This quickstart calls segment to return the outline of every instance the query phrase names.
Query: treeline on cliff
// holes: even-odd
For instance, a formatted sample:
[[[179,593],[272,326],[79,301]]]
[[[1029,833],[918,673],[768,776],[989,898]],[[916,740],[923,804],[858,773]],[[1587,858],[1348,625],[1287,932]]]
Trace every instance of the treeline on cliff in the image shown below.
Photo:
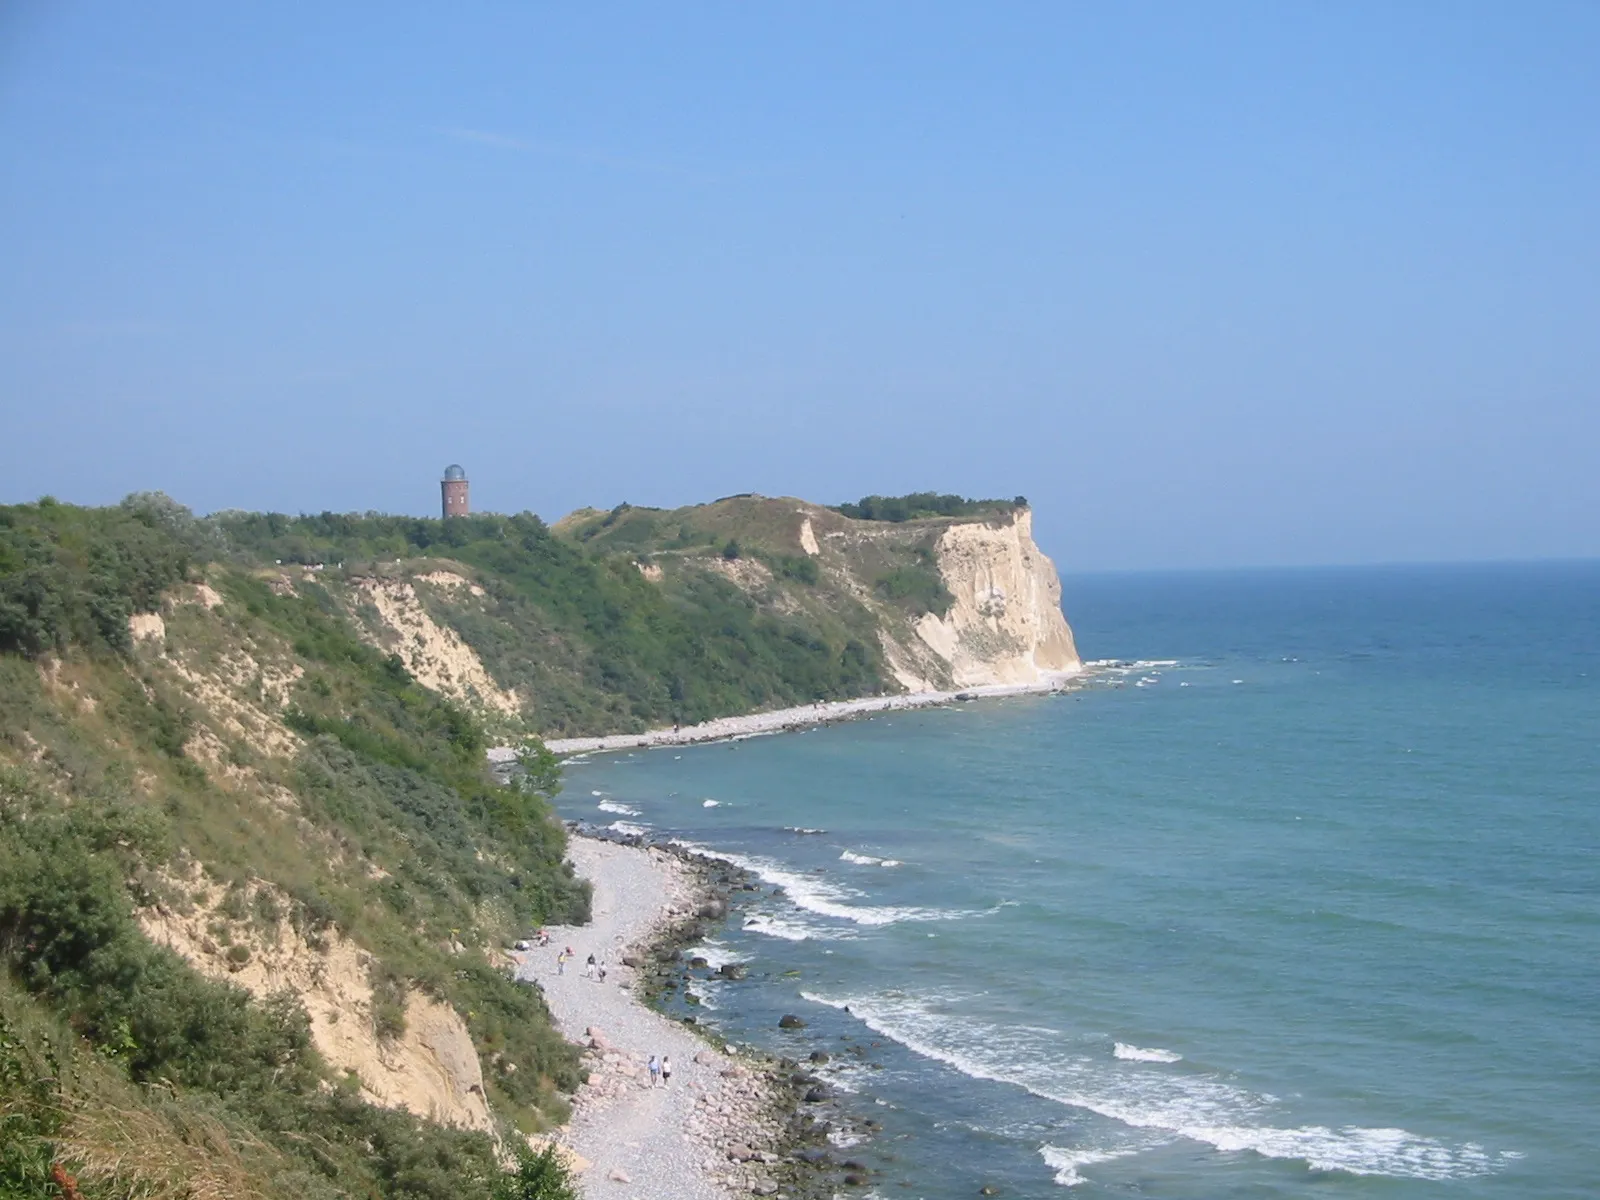
[[[856,502],[837,505],[834,510],[852,519],[896,523],[932,517],[976,517],[1006,514],[1028,506],[1027,498],[1019,496],[1011,500],[966,498],[958,495],[921,492],[897,496],[870,495]]]
[[[0,1197],[262,1196],[423,1198],[521,1196],[488,1137],[363,1102],[360,1078],[335,1069],[315,1051],[305,1010],[293,995],[255,996],[147,939],[140,924],[152,914],[204,923],[204,953],[222,975],[287,940],[312,952],[345,938],[369,953],[370,1012],[354,1015],[377,1041],[404,1037],[408,994],[431,994],[461,1013],[484,1066],[484,1086],[508,1137],[561,1121],[579,1077],[576,1051],[555,1033],[537,991],[512,983],[488,953],[521,928],[586,917],[589,895],[564,863],[565,835],[547,805],[559,776],[540,758],[525,787],[506,786],[485,773],[483,731],[474,716],[415,683],[399,660],[358,639],[339,603],[315,582],[274,589],[207,523],[161,497],[135,497],[113,509],[82,509],[50,502],[0,509]],[[166,618],[146,642],[131,638],[129,617],[162,610]],[[199,594],[200,568],[217,593]],[[271,717],[252,728],[248,711]]]

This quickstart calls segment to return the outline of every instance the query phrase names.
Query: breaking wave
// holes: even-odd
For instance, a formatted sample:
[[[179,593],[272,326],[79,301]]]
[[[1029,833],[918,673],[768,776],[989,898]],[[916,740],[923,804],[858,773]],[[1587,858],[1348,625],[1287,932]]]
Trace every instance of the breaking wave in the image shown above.
[[[767,883],[780,888],[795,906],[812,914],[865,926],[880,926],[906,921],[939,921],[960,919],[981,914],[963,911],[912,906],[880,906],[852,903],[862,896],[859,892],[816,876],[800,874],[766,858],[714,850],[692,842],[675,840],[676,844],[706,857],[730,863],[754,874]]]
[[[1272,1097],[1255,1094],[1208,1073],[1135,1071],[1109,1064],[1057,1031],[996,1025],[948,1011],[958,1000],[930,1000],[902,993],[841,997],[801,992],[806,1000],[849,1012],[875,1032],[970,1077],[1018,1086],[1041,1098],[1094,1113],[1138,1131],[1193,1139],[1225,1152],[1251,1151],[1268,1158],[1301,1160],[1315,1170],[1440,1181],[1481,1176],[1518,1157],[1514,1152],[1493,1153],[1476,1143],[1451,1144],[1401,1128],[1280,1126],[1268,1120],[1279,1103]],[[1072,1152],[1060,1151],[1063,1183],[1086,1161],[1068,1161]]]
[[[881,858],[870,855],[856,853],[847,849],[841,853],[840,860],[854,864],[874,866],[893,867],[903,865],[900,860],[885,858]]]
[[[1134,1149],[1106,1150],[1071,1150],[1048,1145],[1041,1147],[1039,1152],[1046,1164],[1055,1170],[1054,1182],[1066,1187],[1074,1187],[1086,1182],[1077,1172],[1077,1168],[1122,1158],[1138,1152]]]
[[[1182,1060],[1182,1055],[1160,1048],[1144,1048],[1117,1041],[1114,1045],[1114,1056],[1121,1060],[1156,1063],[1175,1063]]]

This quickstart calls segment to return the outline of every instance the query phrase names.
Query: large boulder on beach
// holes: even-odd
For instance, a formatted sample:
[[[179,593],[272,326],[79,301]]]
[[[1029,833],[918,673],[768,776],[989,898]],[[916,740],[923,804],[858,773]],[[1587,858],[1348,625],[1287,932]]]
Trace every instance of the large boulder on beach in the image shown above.
[[[729,962],[721,965],[718,969],[718,974],[724,978],[731,980],[742,980],[748,977],[748,968],[746,964],[734,962]]]
[[[820,1103],[828,1100],[833,1096],[831,1091],[826,1085],[818,1083],[809,1088],[805,1093],[803,1098],[805,1103]]]
[[[779,1018],[778,1026],[783,1029],[798,1029],[805,1028],[807,1024],[803,1019],[793,1014],[785,1014]]]

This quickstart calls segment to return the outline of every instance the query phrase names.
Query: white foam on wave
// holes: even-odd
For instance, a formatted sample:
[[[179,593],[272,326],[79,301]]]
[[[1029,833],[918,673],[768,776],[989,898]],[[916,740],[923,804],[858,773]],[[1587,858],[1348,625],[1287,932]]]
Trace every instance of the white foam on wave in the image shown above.
[[[650,832],[651,826],[620,820],[610,824],[607,828],[614,831],[627,836],[644,836]]]
[[[745,932],[755,933],[788,941],[825,940],[836,940],[853,936],[834,927],[823,926],[792,916],[758,912],[747,917],[742,928]]]
[[[1074,1187],[1086,1182],[1077,1172],[1077,1168],[1110,1161],[1137,1153],[1136,1149],[1107,1150],[1087,1149],[1068,1149],[1046,1145],[1038,1151],[1046,1164],[1057,1171],[1053,1179],[1057,1184],[1067,1187]]]
[[[785,826],[783,831],[799,835],[821,835],[826,834],[827,830],[819,828],[799,827]]]
[[[591,790],[591,797],[603,797],[607,794],[603,791],[599,790]]]
[[[720,806],[720,802],[714,799],[707,798],[702,801],[702,807],[707,808],[712,808]]]
[[[893,867],[903,865],[900,860],[876,857],[871,855],[861,854],[845,849],[839,857],[843,861],[859,865]]]
[[[676,844],[707,857],[727,862],[753,873],[766,882],[781,889],[797,907],[818,915],[866,926],[881,926],[906,921],[937,921],[961,919],[984,914],[953,910],[904,906],[878,906],[847,903],[861,896],[859,892],[816,876],[799,874],[767,858],[713,850],[691,842],[676,840]]]
[[[876,1033],[973,1078],[1018,1086],[1043,1099],[1092,1112],[1137,1130],[1175,1135],[1206,1143],[1223,1152],[1251,1151],[1268,1158],[1300,1160],[1315,1170],[1440,1181],[1485,1175],[1517,1156],[1515,1152],[1492,1153],[1476,1143],[1451,1144],[1399,1128],[1278,1126],[1268,1120],[1277,1103],[1272,1097],[1255,1094],[1208,1074],[1130,1070],[1063,1045],[1069,1038],[1060,1032],[991,1024],[944,1010],[960,998],[925,999],[901,993],[840,997],[801,992],[805,1000],[848,1011]]]
[[[740,961],[740,956],[730,947],[720,941],[708,940],[691,950],[691,956],[703,957],[711,969],[715,970],[728,963]]]
[[[640,810],[632,806],[616,801],[608,799],[603,799],[597,804],[597,808],[601,811],[623,816],[640,816]]]
[[[1127,674],[1140,673],[1147,673],[1154,670],[1177,668],[1181,665],[1181,660],[1130,660],[1107,659],[1090,661],[1084,664],[1085,670],[1094,672]]]
[[[1159,1048],[1142,1048],[1128,1043],[1116,1042],[1114,1046],[1114,1056],[1120,1060],[1169,1064],[1181,1061],[1183,1056],[1172,1051]]]

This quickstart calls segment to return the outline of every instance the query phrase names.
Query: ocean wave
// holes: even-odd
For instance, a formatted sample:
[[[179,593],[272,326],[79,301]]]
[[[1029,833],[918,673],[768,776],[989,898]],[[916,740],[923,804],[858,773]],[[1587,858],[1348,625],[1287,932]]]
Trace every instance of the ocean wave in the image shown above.
[[[783,831],[799,835],[822,835],[827,833],[827,830],[819,828],[798,827],[792,826],[784,826]]]
[[[689,952],[691,956],[703,957],[711,969],[715,970],[728,963],[740,961],[740,956],[734,949],[719,941],[708,940],[695,947]]]
[[[873,1031],[973,1078],[1017,1086],[1045,1100],[1092,1112],[1133,1129],[1182,1136],[1227,1152],[1251,1151],[1264,1157],[1302,1161],[1315,1170],[1440,1181],[1486,1175],[1516,1156],[1515,1152],[1493,1153],[1476,1143],[1451,1144],[1403,1129],[1312,1125],[1286,1128],[1268,1120],[1278,1103],[1271,1097],[1254,1094],[1214,1076],[1182,1072],[1153,1072],[1120,1068],[1091,1053],[1062,1048],[1067,1034],[992,1024],[946,1011],[958,998],[926,999],[900,993],[842,997],[800,992],[807,1001],[847,1011]]]
[[[1181,660],[1174,659],[1152,660],[1130,660],[1107,659],[1091,661],[1083,665],[1087,671],[1128,674],[1156,670],[1176,668],[1182,665]]]
[[[714,799],[707,798],[702,801],[702,807],[707,808],[712,808],[720,806],[720,802]]]
[[[1054,1178],[1056,1183],[1066,1187],[1074,1187],[1086,1182],[1077,1172],[1077,1167],[1088,1166],[1129,1156],[1139,1152],[1135,1149],[1107,1150],[1081,1149],[1072,1150],[1046,1145],[1039,1152],[1045,1163],[1056,1171]]]
[[[836,928],[823,926],[790,916],[766,913],[749,914],[741,928],[745,931],[788,941],[825,940],[835,940],[851,936]]]
[[[1182,1055],[1160,1048],[1144,1048],[1117,1041],[1114,1045],[1114,1056],[1121,1060],[1166,1064],[1182,1061]]]
[[[903,865],[900,860],[876,857],[871,855],[861,854],[845,849],[840,856],[841,860],[852,864],[873,866],[894,867]]]
[[[601,811],[623,816],[641,816],[640,810],[632,806],[609,799],[603,799],[597,804],[597,808]]]
[[[607,828],[626,836],[645,836],[650,832],[651,826],[620,820],[611,823]]]
[[[793,904],[814,914],[867,926],[880,926],[906,921],[935,921],[954,920],[982,914],[962,911],[919,907],[861,905],[847,902],[859,898],[861,893],[816,876],[799,874],[767,858],[713,850],[692,842],[677,840],[676,844],[707,857],[727,862],[755,874],[765,882],[781,889]]]

